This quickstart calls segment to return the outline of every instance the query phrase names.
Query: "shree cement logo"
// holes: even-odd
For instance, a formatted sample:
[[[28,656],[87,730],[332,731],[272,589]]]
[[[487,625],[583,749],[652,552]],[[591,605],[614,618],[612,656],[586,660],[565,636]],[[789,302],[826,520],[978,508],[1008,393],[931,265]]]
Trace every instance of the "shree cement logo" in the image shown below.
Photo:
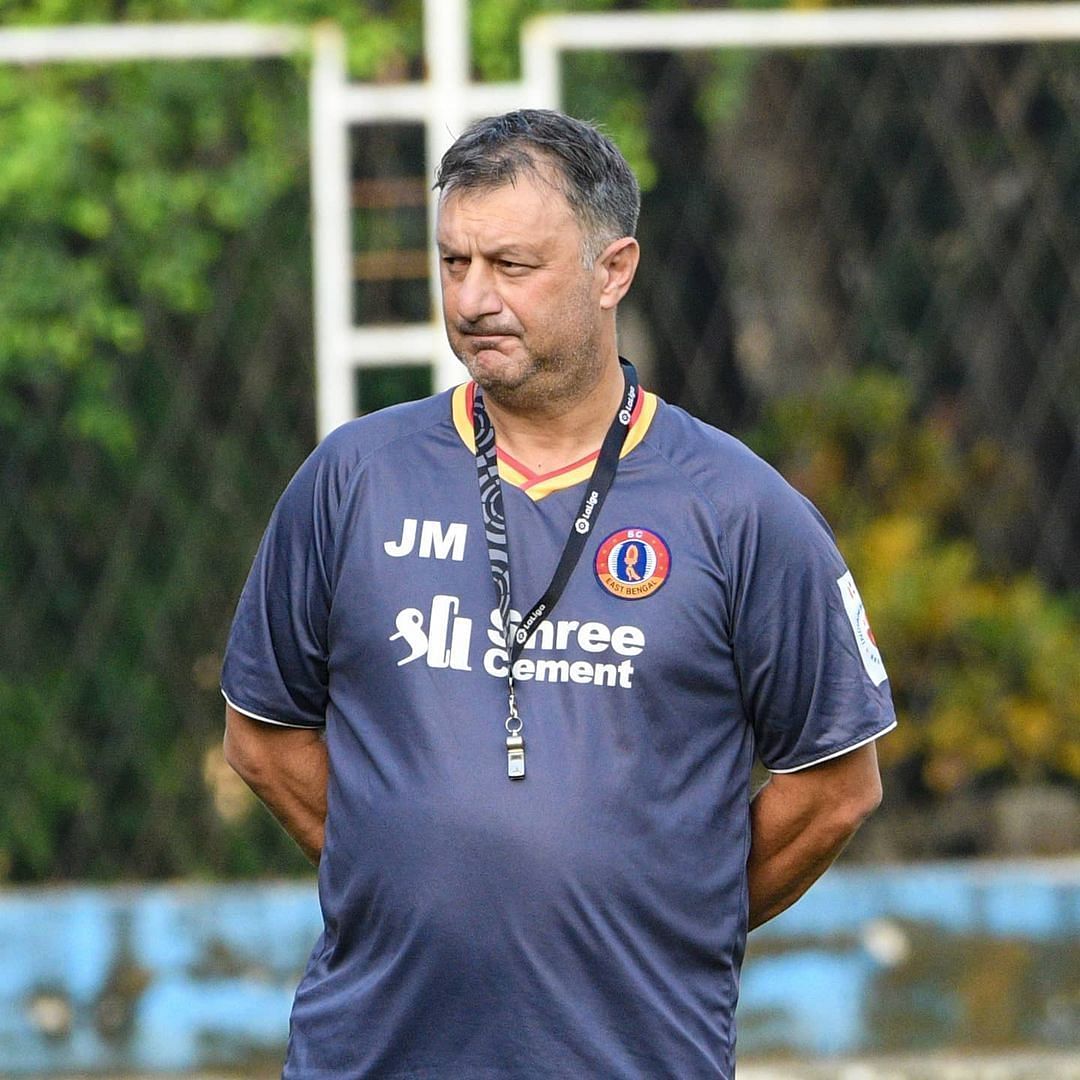
[[[514,680],[632,688],[635,670],[633,660],[645,650],[645,633],[635,625],[610,626],[599,621],[557,620],[540,621],[513,668]],[[402,642],[409,651],[396,662],[399,667],[421,660],[430,668],[473,671],[474,620],[461,614],[462,602],[456,595],[435,595],[427,612],[415,607],[402,609],[395,617],[395,632],[388,637],[391,642]],[[487,644],[479,661],[486,674],[501,679],[507,678],[509,662],[499,609],[494,607],[488,615]],[[516,635],[522,616],[513,609],[510,614],[511,632]]]

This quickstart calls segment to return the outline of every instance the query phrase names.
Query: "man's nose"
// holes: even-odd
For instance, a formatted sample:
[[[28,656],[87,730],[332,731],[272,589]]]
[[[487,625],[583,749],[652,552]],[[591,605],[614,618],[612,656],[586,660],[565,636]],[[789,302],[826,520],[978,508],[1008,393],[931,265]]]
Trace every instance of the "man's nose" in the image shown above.
[[[460,316],[467,321],[474,322],[484,317],[499,313],[502,309],[502,302],[497,290],[491,268],[484,265],[481,260],[473,259],[458,290],[458,307]]]

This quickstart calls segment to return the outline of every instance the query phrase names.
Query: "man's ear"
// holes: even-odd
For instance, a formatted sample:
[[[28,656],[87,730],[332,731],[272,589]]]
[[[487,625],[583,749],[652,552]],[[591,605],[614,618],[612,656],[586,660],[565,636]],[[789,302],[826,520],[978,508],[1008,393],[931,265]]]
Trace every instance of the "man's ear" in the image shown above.
[[[628,236],[612,242],[598,257],[596,265],[602,276],[602,290],[600,300],[600,307],[605,310],[614,309],[629,289],[634,277],[640,258],[640,250],[637,240]]]

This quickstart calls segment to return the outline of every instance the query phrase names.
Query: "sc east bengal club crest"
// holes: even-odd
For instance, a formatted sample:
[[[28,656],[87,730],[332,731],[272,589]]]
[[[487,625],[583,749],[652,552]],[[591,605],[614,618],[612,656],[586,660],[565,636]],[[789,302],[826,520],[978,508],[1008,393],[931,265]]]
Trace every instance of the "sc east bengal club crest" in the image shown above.
[[[595,562],[595,571],[598,581],[605,590],[621,599],[636,600],[649,596],[662,586],[670,573],[671,561],[670,550],[661,536],[647,529],[632,527],[618,530],[607,537],[600,545]]]

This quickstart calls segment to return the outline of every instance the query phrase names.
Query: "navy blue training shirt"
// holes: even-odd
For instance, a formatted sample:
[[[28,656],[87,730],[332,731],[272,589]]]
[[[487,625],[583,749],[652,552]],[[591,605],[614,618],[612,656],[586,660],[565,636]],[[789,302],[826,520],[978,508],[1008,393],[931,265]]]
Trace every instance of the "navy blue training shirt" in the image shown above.
[[[223,692],[236,710],[269,723],[325,728],[330,764],[326,834],[318,881],[325,926],[295,997],[286,1078],[693,1080],[734,1076],[735,1004],[746,935],[750,773],[755,752],[773,772],[800,770],[860,746],[895,725],[886,676],[853,580],[815,508],[739,442],[646,393],[641,396],[615,481],[564,594],[517,661],[515,680],[527,751],[527,779],[507,780],[504,721],[507,714],[506,657],[480,510],[471,421],[472,386],[349,422],[326,439],[299,470],[274,512],[240,600],[224,663]],[[505,456],[500,460],[511,557],[513,609],[526,611],[546,588],[575,515],[593,460],[541,477]]]

